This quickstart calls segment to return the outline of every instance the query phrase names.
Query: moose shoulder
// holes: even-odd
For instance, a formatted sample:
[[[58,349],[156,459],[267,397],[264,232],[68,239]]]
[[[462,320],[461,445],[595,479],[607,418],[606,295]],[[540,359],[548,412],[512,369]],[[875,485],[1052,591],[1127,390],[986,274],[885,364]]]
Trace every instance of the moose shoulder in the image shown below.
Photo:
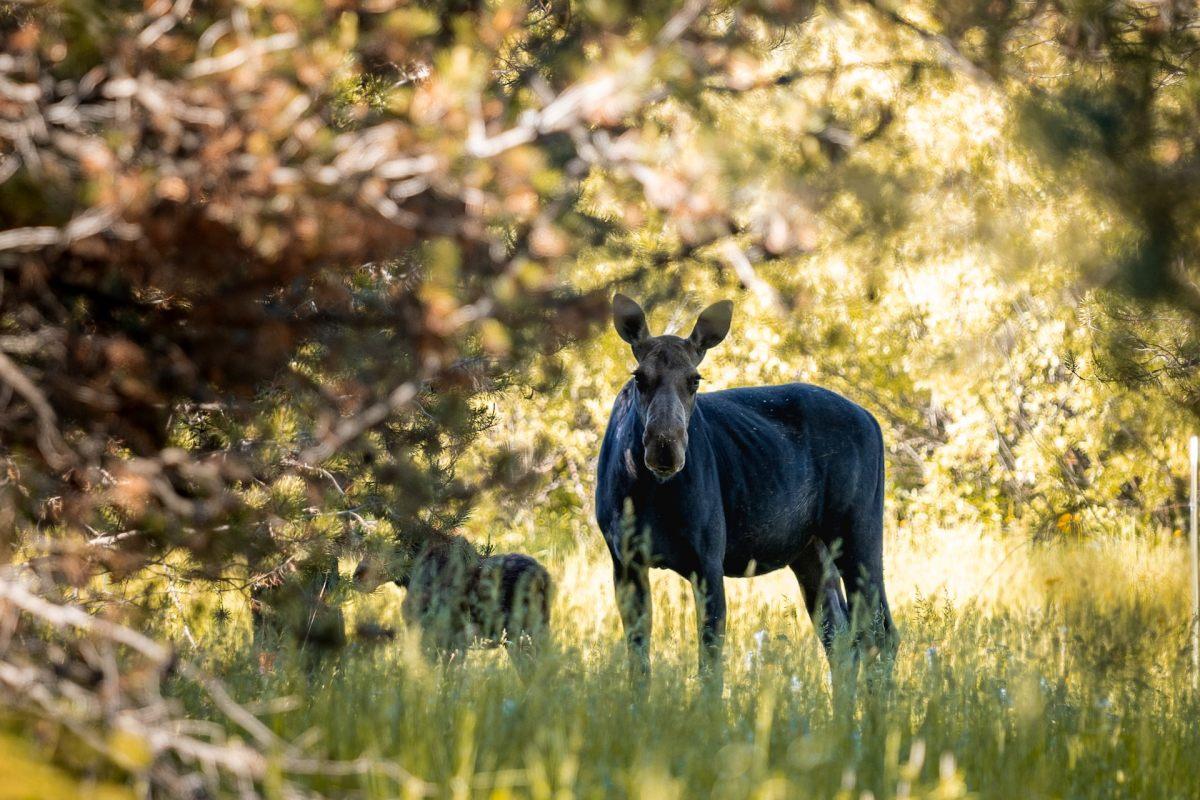
[[[639,361],[632,379],[617,394],[598,460],[596,518],[612,555],[618,602],[635,669],[648,670],[647,646],[651,625],[648,567],[666,567],[694,581],[704,604],[700,618],[701,669],[718,667],[726,613],[723,578],[760,574],[787,566],[797,574],[804,600],[828,652],[837,631],[848,626],[855,610],[881,647],[894,641],[882,576],[883,446],[879,425],[865,409],[828,390],[801,383],[700,393],[698,368],[707,350],[722,341],[730,328],[732,305],[726,301],[703,311],[690,337],[650,336],[641,307],[619,294],[613,301],[614,324]]]

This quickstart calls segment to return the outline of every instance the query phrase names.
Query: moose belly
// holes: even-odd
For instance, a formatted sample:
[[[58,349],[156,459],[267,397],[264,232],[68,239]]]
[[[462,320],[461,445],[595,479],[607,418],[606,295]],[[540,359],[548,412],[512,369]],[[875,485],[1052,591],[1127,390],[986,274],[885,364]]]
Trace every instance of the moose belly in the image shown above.
[[[788,565],[791,561],[779,558],[762,560],[742,554],[727,555],[723,564],[723,572],[726,577],[752,577],[769,573]]]
[[[806,506],[792,503],[782,504],[778,508],[759,515],[749,514],[727,520],[726,543],[723,564],[724,574],[729,577],[749,577],[774,571],[794,563],[801,555],[812,533],[811,517]]]

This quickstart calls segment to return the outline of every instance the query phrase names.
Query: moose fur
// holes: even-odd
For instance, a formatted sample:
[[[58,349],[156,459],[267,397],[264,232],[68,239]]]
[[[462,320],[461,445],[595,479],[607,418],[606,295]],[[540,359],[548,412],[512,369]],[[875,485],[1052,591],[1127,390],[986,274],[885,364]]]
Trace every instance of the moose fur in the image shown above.
[[[519,553],[483,555],[463,536],[433,533],[409,549],[402,548],[390,558],[371,556],[363,559],[355,570],[354,582],[362,591],[372,591],[388,579],[407,589],[401,608],[405,624],[419,626],[424,649],[445,659],[460,658],[469,647],[505,646],[518,670],[526,677],[535,653],[549,631],[552,582],[548,572],[535,558]]]
[[[719,669],[726,613],[723,578],[761,574],[788,566],[796,574],[807,606],[827,651],[833,648],[835,634],[857,622],[880,651],[894,646],[894,634],[883,582],[884,449],[880,427],[869,411],[824,388],[798,383],[701,393],[698,368],[706,352],[724,339],[731,324],[732,304],[725,300],[703,311],[690,337],[650,336],[641,307],[619,294],[613,302],[614,325],[639,362],[633,378],[618,392],[599,454],[595,517],[612,556],[617,597],[635,672],[649,671],[647,648],[651,619],[648,567],[668,568],[693,581],[698,593],[702,670]]]

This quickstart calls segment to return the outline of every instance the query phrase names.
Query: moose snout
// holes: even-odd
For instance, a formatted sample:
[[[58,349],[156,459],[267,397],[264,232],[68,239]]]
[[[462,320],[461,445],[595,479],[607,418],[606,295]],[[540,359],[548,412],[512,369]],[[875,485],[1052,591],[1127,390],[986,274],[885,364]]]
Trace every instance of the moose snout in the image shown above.
[[[686,431],[681,430],[649,433],[642,439],[645,452],[644,463],[648,469],[661,479],[669,478],[684,467],[687,439]]]

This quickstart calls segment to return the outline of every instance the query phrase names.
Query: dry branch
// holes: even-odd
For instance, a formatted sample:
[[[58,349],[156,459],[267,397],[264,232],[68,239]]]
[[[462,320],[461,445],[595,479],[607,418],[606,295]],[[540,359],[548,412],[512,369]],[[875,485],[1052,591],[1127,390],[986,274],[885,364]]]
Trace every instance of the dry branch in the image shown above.
[[[114,731],[144,742],[154,758],[141,768],[149,780],[169,789],[202,780],[213,793],[220,793],[224,780],[254,787],[277,770],[284,775],[284,792],[289,796],[304,796],[297,777],[375,775],[387,777],[411,794],[430,795],[436,788],[393,763],[361,758],[348,761],[325,759],[301,752],[295,745],[282,741],[248,709],[235,701],[221,681],[177,657],[173,649],[125,626],[91,615],[76,605],[48,599],[39,592],[40,583],[29,574],[11,568],[0,576],[0,629],[17,630],[14,614],[37,621],[46,634],[23,633],[0,648],[0,695],[10,709],[26,709],[64,726],[100,755],[119,766],[126,763],[111,747]],[[225,739],[222,728],[180,716],[175,704],[161,695],[159,683],[173,671],[203,688],[217,708],[251,738],[246,742]],[[36,653],[39,646],[52,641],[61,641],[102,678],[93,686],[57,675]],[[131,657],[144,663],[134,671]],[[118,646],[132,651],[132,655],[119,652]]]

